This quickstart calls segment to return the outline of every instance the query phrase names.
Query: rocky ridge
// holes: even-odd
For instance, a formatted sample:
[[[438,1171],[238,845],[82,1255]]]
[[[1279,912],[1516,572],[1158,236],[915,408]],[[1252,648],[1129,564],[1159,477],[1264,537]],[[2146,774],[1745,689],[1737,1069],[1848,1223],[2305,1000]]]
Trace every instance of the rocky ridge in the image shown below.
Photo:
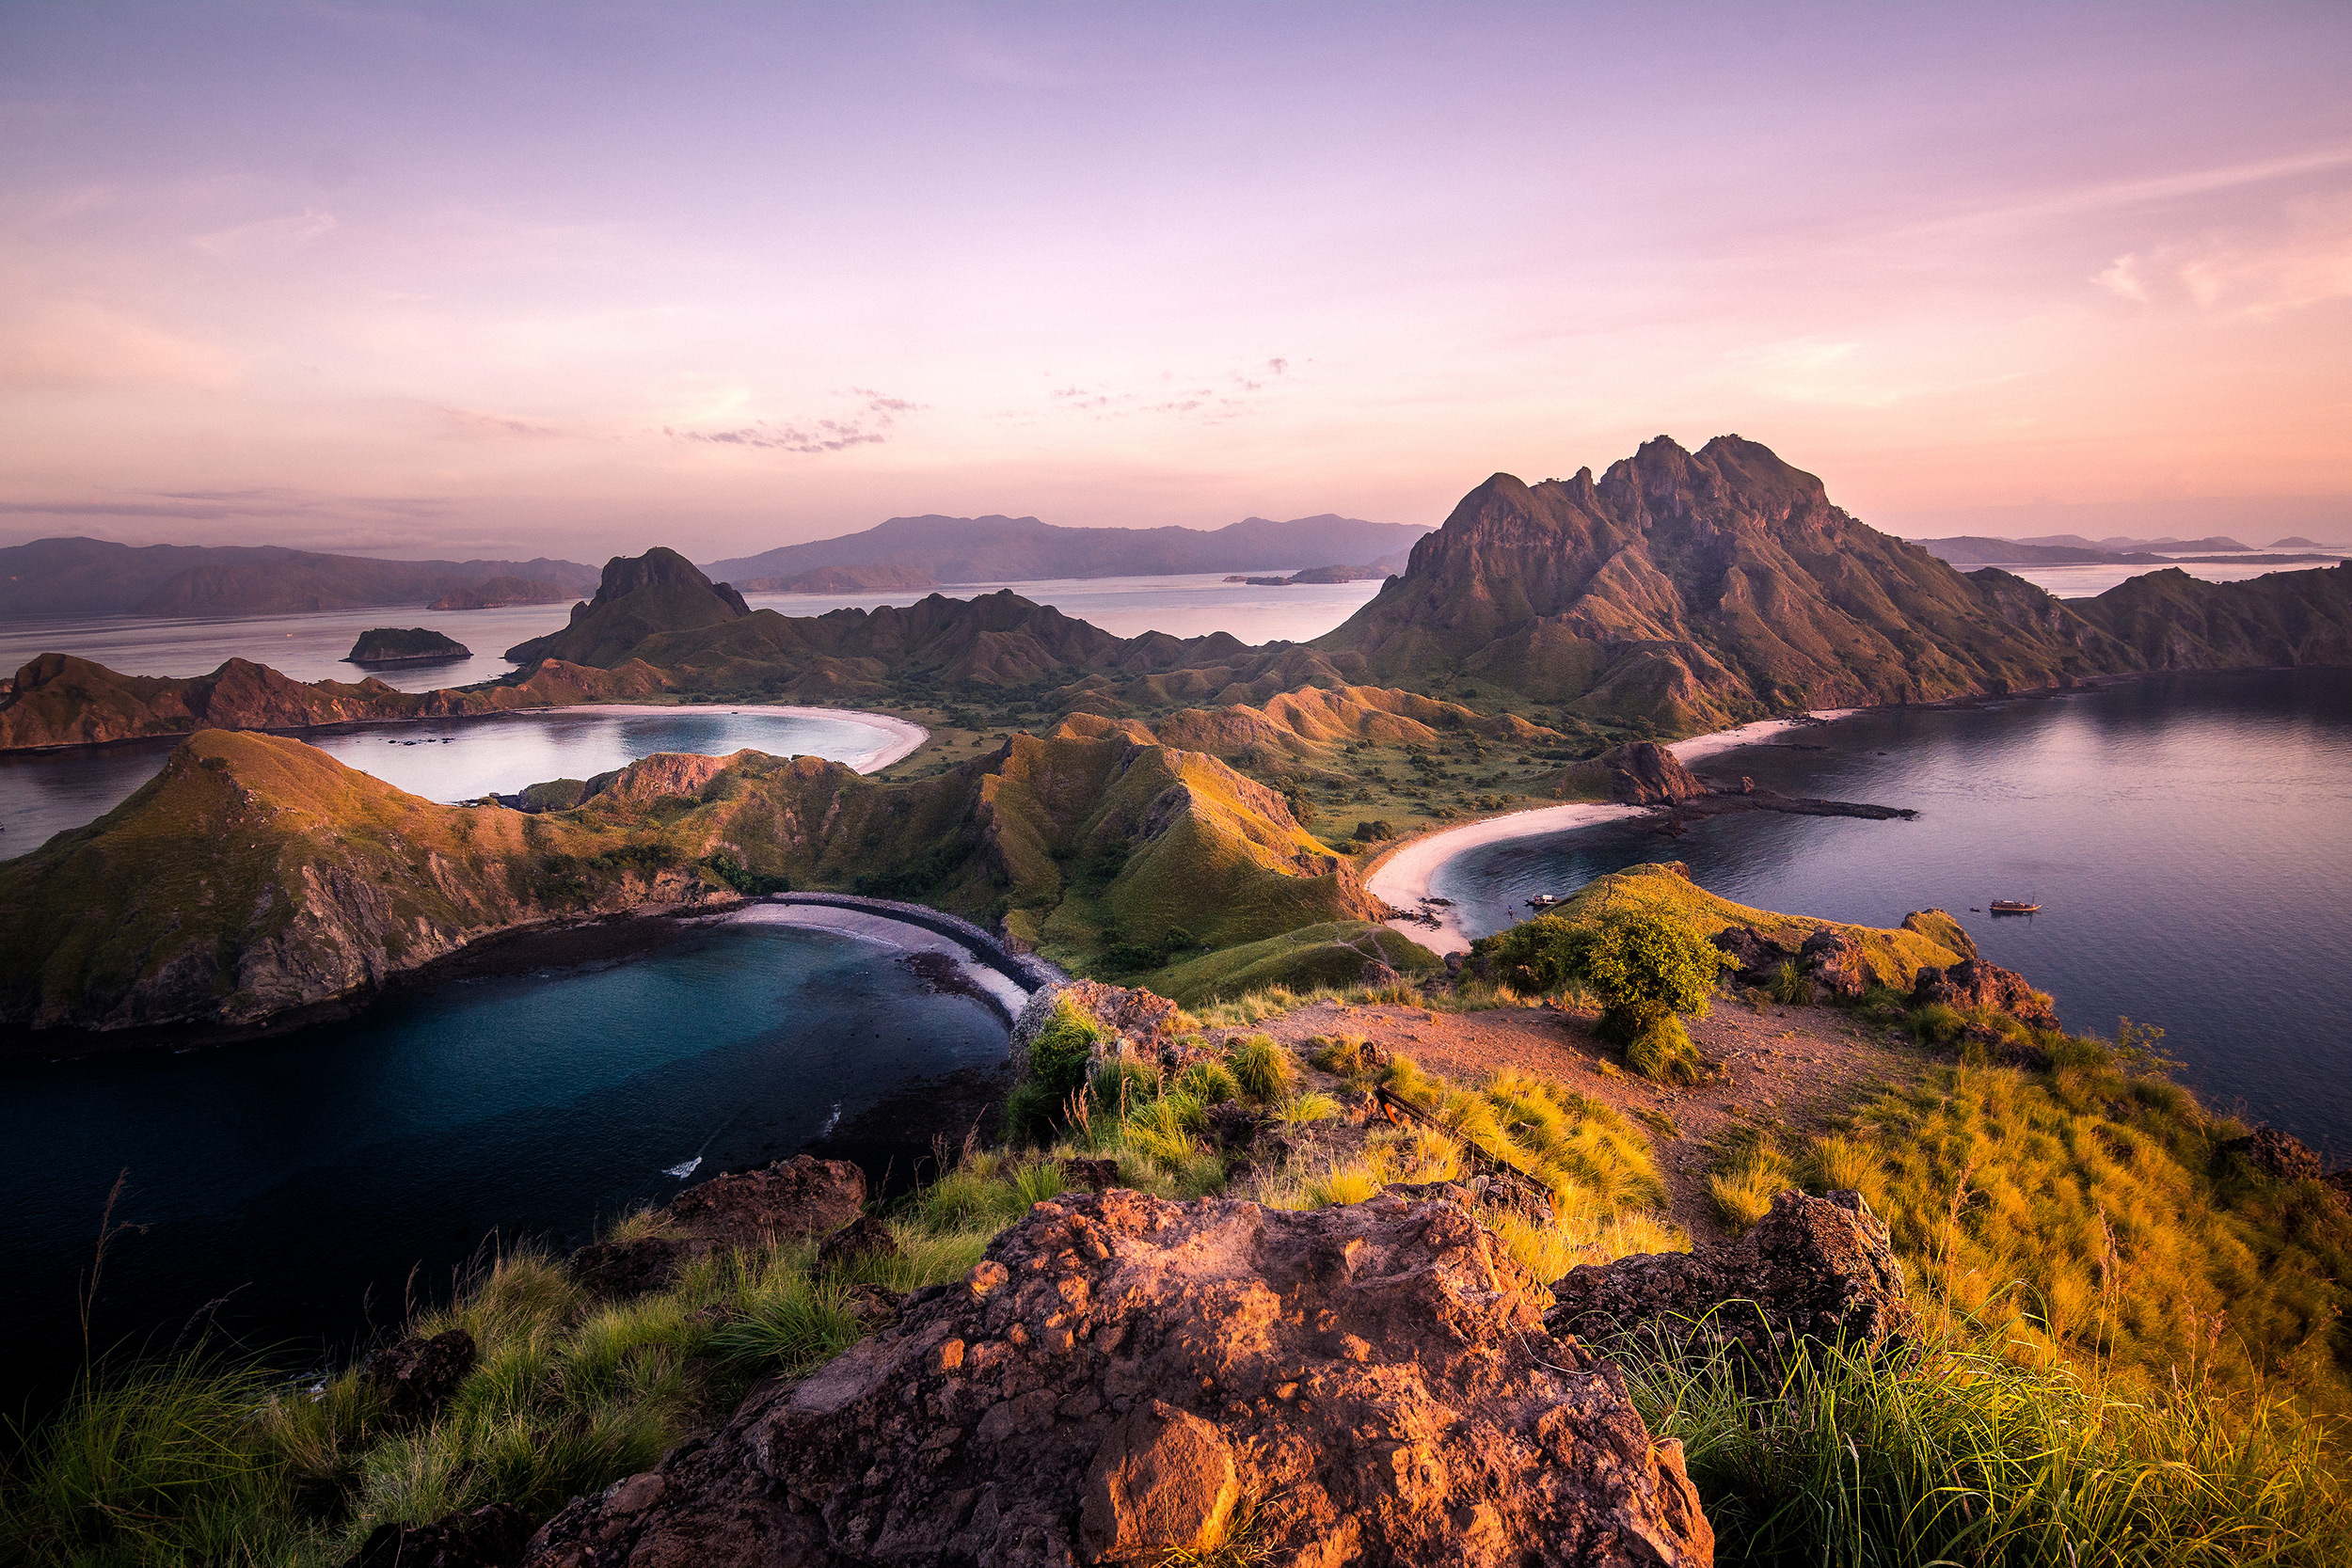
[[[1218,1198],[1176,1204],[1117,1189],[1052,1199],[999,1238],[962,1285],[917,1292],[897,1322],[797,1385],[755,1394],[723,1433],[561,1513],[536,1535],[524,1560],[549,1568],[669,1565],[1151,1562],[1239,1540],[1270,1560],[1302,1564],[1705,1564],[1713,1540],[1675,1444],[1652,1441],[1615,1373],[1541,1328],[1539,1290],[1465,1209],[1449,1200],[1393,1197],[1299,1213]]]

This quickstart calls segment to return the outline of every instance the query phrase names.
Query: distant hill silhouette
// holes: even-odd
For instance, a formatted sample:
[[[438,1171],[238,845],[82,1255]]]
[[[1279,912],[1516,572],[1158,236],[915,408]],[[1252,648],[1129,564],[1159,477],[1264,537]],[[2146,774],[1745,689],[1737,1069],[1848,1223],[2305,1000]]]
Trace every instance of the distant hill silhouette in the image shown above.
[[[419,604],[503,577],[545,583],[568,594],[587,592],[598,581],[597,569],[568,561],[393,561],[308,552],[278,546],[130,546],[83,537],[44,539],[0,549],[0,615],[81,613],[174,616],[263,614]]]
[[[954,517],[936,515],[896,517],[860,533],[779,547],[756,555],[710,562],[706,569],[713,578],[740,584],[790,578],[822,568],[898,566],[945,584],[1303,568],[1326,564],[1363,565],[1407,549],[1426,530],[1406,525],[1374,523],[1327,514],[1284,521],[1254,517],[1213,531],[1168,526],[1155,529],[1063,528],[1028,516]]]

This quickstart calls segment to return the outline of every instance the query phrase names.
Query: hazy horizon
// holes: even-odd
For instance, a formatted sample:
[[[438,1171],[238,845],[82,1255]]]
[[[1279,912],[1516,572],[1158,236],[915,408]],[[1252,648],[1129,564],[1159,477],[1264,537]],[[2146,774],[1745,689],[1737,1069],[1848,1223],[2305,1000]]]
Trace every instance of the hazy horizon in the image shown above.
[[[704,562],[871,528],[891,515],[1032,515],[1063,527],[1200,527],[1321,514],[1432,527],[1492,471],[1535,480],[1614,462],[1663,430],[1690,448],[1732,431],[1770,446],[1873,527],[1905,535],[2352,535],[2352,8],[2291,4],[2233,8],[1184,8],[423,6],[16,7],[0,13],[0,544],[72,533],[140,543],[275,543],[358,555],[600,559],[662,542]]]

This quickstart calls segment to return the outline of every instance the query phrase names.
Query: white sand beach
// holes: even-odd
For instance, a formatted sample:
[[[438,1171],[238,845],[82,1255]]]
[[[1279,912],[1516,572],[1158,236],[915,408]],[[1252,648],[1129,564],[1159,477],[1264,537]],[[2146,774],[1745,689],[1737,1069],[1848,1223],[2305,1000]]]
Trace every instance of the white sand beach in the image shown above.
[[[731,923],[794,927],[828,930],[871,943],[908,952],[934,953],[953,958],[970,981],[1004,1006],[1008,1017],[1017,1016],[1030,993],[1013,979],[975,957],[968,949],[948,936],[866,911],[820,905],[785,905],[761,902],[720,918]]]
[[[1437,832],[1407,841],[1376,864],[1365,884],[1374,895],[1399,910],[1422,909],[1438,922],[1436,929],[1414,921],[1391,920],[1389,926],[1439,955],[1468,951],[1470,938],[1459,926],[1452,907],[1424,906],[1438,869],[1464,851],[1494,843],[1544,835],[1639,815],[1649,808],[1598,803],[1570,803],[1518,811]],[[1857,710],[1842,709],[1758,721],[1671,744],[1667,749],[1683,763],[1759,742],[1791,729],[1844,717]]]
[[[885,737],[874,749],[837,759],[859,773],[869,773],[884,768],[913,752],[930,736],[926,727],[895,716],[863,710],[755,704],[731,705],[584,704],[560,707],[512,710],[517,714],[542,715],[590,712],[607,713],[636,712],[675,716],[681,713],[744,715],[768,715],[806,720],[841,721],[875,730]]]

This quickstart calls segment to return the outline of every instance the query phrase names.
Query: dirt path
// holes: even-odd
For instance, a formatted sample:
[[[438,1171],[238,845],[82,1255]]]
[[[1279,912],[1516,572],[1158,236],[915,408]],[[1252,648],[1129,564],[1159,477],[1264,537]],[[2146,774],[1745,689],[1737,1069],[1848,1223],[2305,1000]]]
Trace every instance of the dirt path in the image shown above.
[[[1395,1005],[1353,1005],[1321,1002],[1266,1021],[1255,1028],[1293,1046],[1314,1035],[1359,1035],[1457,1081],[1474,1084],[1498,1069],[1517,1069],[1549,1080],[1637,1117],[1644,1111],[1670,1117],[1674,1137],[1654,1120],[1644,1121],[1670,1194],[1671,1217],[1697,1241],[1721,1237],[1707,1194],[1710,1144],[1737,1126],[1774,1122],[1804,1132],[1819,1132],[1873,1092],[1916,1076],[1927,1059],[1901,1036],[1871,1031],[1852,1014],[1839,1009],[1724,1003],[1688,1027],[1706,1056],[1724,1066],[1724,1077],[1692,1089],[1670,1089],[1624,1071],[1616,1053],[1593,1037],[1592,1016],[1532,1006],[1454,1014]]]

